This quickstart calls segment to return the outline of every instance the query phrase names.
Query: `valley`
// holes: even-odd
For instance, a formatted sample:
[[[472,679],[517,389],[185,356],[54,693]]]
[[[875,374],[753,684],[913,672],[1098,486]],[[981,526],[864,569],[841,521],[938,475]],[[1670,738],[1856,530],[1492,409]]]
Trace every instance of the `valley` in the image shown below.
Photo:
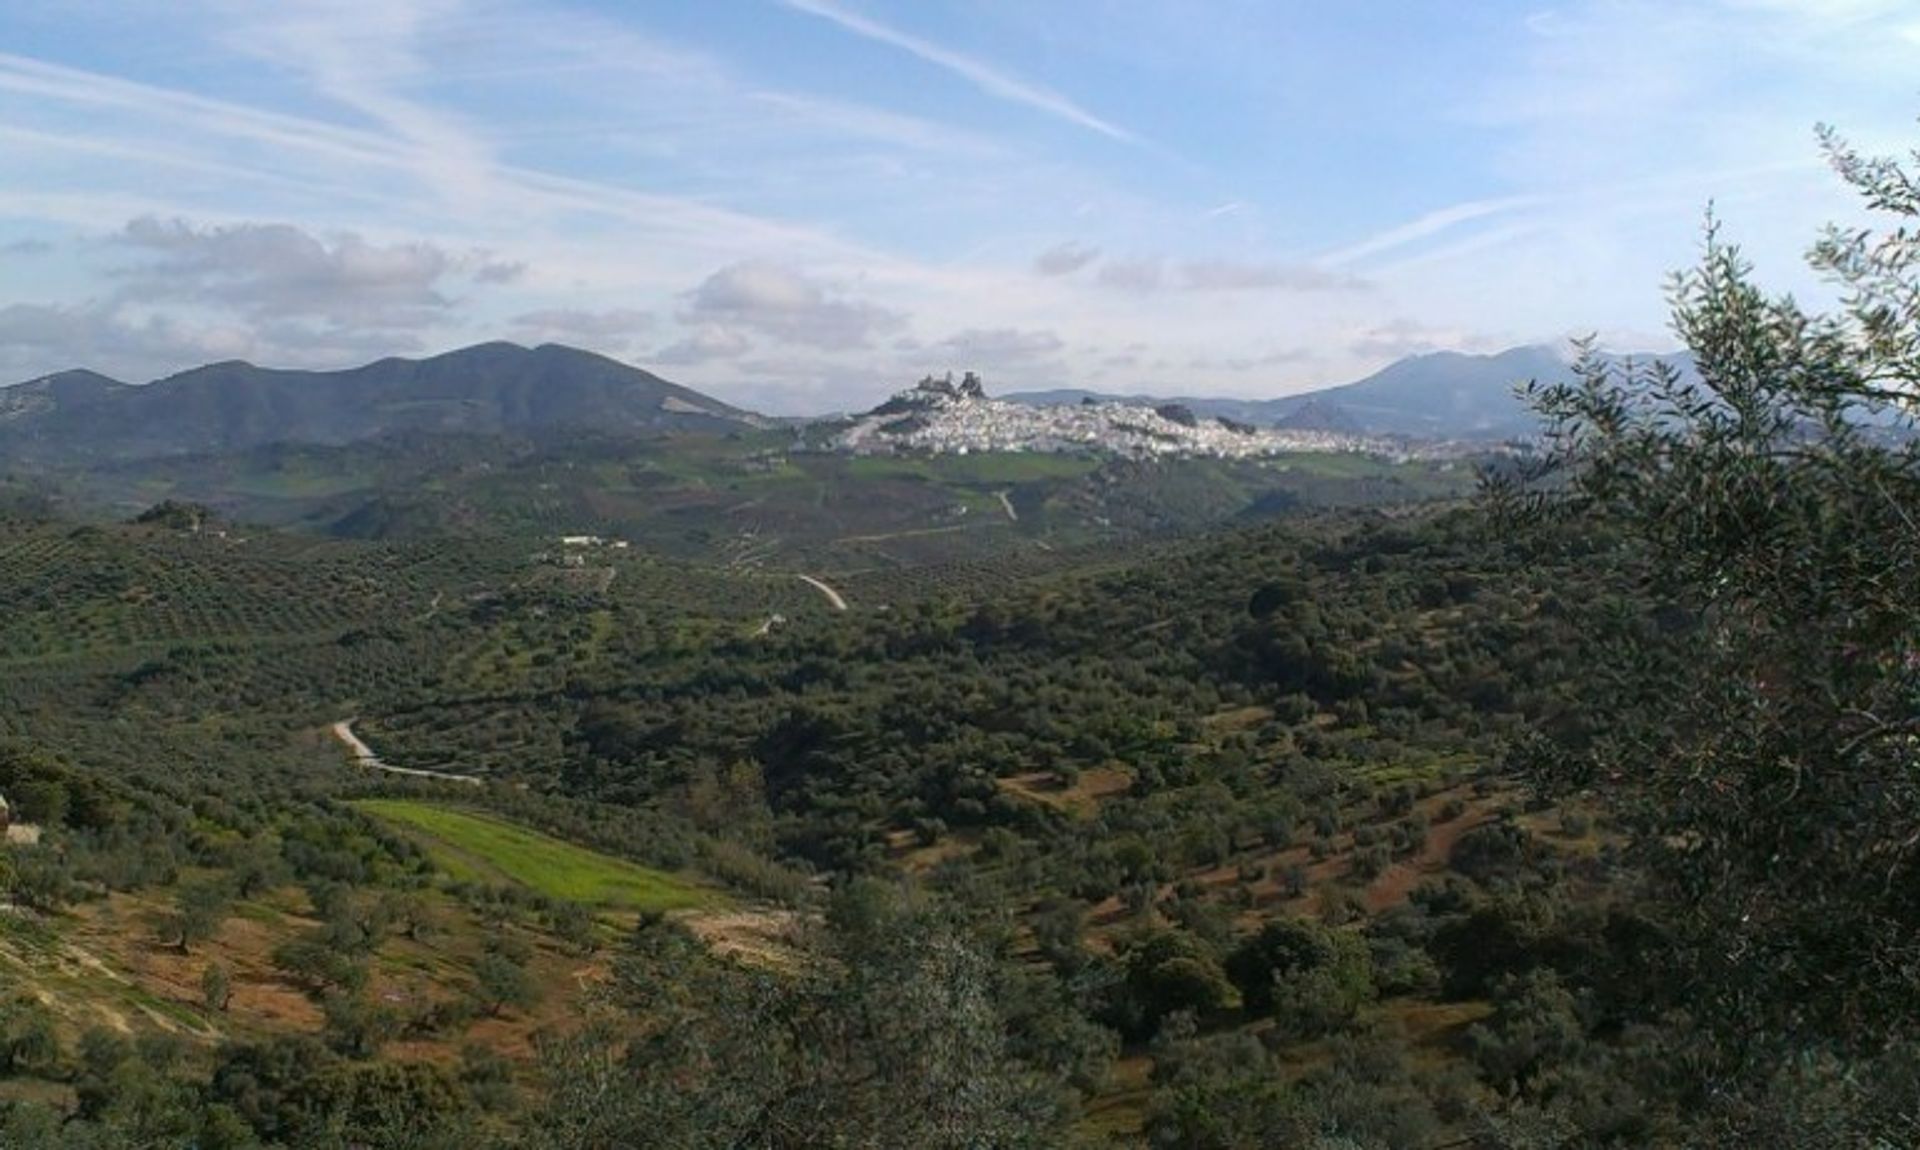
[[[1053,514],[1024,487],[1093,475],[1084,462],[1015,455],[846,463],[854,504],[913,474],[962,485],[988,514],[961,561],[905,555],[781,572],[782,549],[736,561],[667,558],[614,537],[479,531],[354,541],[289,533],[174,504],[127,524],[8,518],[0,554],[8,667],[0,790],[49,827],[57,853],[13,855],[19,907],[0,923],[0,949],[29,993],[7,1025],[42,1028],[68,1050],[95,1031],[173,1041],[184,1064],[210,1069],[313,1041],[314,1074],[351,1076],[411,1063],[504,1129],[568,1071],[536,1053],[589,1023],[636,938],[680,931],[728,966],[690,980],[818,962],[847,900],[875,879],[910,882],[974,926],[1006,918],[999,950],[1037,1028],[1077,1051],[1056,1066],[1084,1091],[1082,1136],[1133,1140],[1155,1119],[1147,1039],[1168,1011],[1195,1010],[1224,1036],[1244,1027],[1229,983],[1192,1002],[1142,984],[1162,947],[1224,963],[1235,939],[1277,915],[1324,919],[1365,937],[1410,912],[1416,887],[1449,879],[1463,840],[1497,827],[1528,842],[1528,866],[1571,866],[1597,841],[1534,813],[1497,766],[1501,731],[1555,709],[1536,663],[1575,639],[1534,610],[1549,573],[1516,577],[1444,501],[1401,521],[1361,507],[1309,507],[1227,531],[1027,536]],[[1380,997],[1357,1008],[1366,1028],[1431,1027],[1437,983],[1385,973]],[[1432,1040],[1447,1050],[1485,1010],[1470,994]],[[1121,980],[1088,1000],[1055,981],[1099,970]],[[863,558],[895,544],[883,531],[860,542]],[[131,834],[146,842],[136,859],[114,851]]]
[[[995,1100],[971,1122],[1021,1117],[1048,1144],[1203,1145],[1214,1122],[1234,1123],[1233,1146],[1335,1130],[1374,1146],[1445,1145],[1519,1118],[1597,1122],[1614,1090],[1641,1090],[1623,1129],[1688,1129],[1688,1102],[1645,1086],[1633,1066],[1689,1032],[1643,991],[1614,983],[1671,924],[1647,891],[1641,816],[1552,771],[1606,746],[1636,680],[1593,677],[1623,635],[1672,660],[1688,634],[1611,525],[1501,518],[1514,455],[1282,449],[1250,459],[1073,450],[825,450],[815,428],[626,436],[423,435],[137,459],[38,472],[56,494],[0,510],[0,784],[24,836],[2,852],[0,1114],[18,1130],[59,1112],[136,1129],[149,1113],[236,1144],[324,1145],[331,1113],[369,1145],[446,1136],[516,1146],[554,1126],[664,1114],[663,1145],[704,1137],[712,1106],[810,1130],[926,1130],[897,1092],[941,1088],[957,1064]],[[584,1108],[573,1094],[616,1058],[637,1058]],[[827,1117],[786,1109],[814,1090],[857,1101]],[[860,1059],[892,1066],[876,1096]]]
[[[1674,289],[1698,358],[1432,354],[1290,401],[992,398],[978,376],[926,378],[862,415],[774,420],[574,348],[497,343],[329,373],[218,363],[136,388],[76,370],[0,390],[0,1090],[0,1144],[312,1150],[818,1146],[1317,1148],[1902,1145],[1913,1128],[1911,926],[1919,663],[1911,599],[1920,457],[1907,393],[1872,390],[1886,346],[1846,344],[1891,313],[1825,327],[1749,293],[1727,258]]]

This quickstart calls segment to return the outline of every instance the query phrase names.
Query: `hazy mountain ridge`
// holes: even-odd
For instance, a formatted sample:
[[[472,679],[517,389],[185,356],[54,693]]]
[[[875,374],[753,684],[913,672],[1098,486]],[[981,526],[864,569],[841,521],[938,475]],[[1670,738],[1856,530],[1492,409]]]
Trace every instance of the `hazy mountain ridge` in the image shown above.
[[[200,367],[142,386],[129,386],[85,370],[64,372],[0,390],[0,456],[64,460],[125,459],[245,449],[283,441],[338,445],[414,431],[469,434],[516,433],[541,434],[588,428],[603,432],[714,430],[763,425],[762,418],[644,371],[593,353],[549,343],[532,349],[497,341],[418,360],[389,358],[342,371],[281,370],[233,360]]]
[[[1433,439],[1500,439],[1531,435],[1538,429],[1535,417],[1515,395],[1515,388],[1531,380],[1550,382],[1570,378],[1569,360],[1555,347],[1533,344],[1488,355],[1443,351],[1403,358],[1360,380],[1270,400],[1200,397],[1109,396],[1073,388],[1006,395],[1008,401],[1034,405],[1118,401],[1148,406],[1170,402],[1183,404],[1202,416],[1223,417],[1263,426]],[[1634,355],[1608,358],[1663,359],[1686,371],[1691,365],[1686,356]]]
[[[759,416],[604,356],[551,343],[532,348],[494,341],[422,359],[389,358],[338,371],[285,370],[231,360],[199,367],[144,385],[130,385],[84,369],[68,370],[0,389],[0,458],[76,464],[247,450],[278,442],[342,445],[410,433],[549,435],[584,430],[613,435],[776,426],[794,422]],[[1201,421],[1226,420],[1256,428],[1339,438],[1502,439],[1530,435],[1537,425],[1513,390],[1529,379],[1552,380],[1567,376],[1566,358],[1554,348],[1535,345],[1490,355],[1438,352],[1402,359],[1359,381],[1275,399],[1101,394],[1077,388],[1009,394],[996,401],[1030,407],[1075,407],[1087,402],[1152,410],[1179,407]]]

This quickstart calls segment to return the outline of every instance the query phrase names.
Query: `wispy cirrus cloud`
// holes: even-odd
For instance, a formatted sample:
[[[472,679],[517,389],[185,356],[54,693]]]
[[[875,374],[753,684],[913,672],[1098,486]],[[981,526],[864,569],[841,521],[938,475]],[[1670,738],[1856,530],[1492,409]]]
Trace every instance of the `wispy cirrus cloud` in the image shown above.
[[[484,200],[494,178],[497,162],[485,134],[467,119],[410,94],[430,72],[422,53],[425,42],[460,6],[451,0],[391,0],[343,5],[335,0],[282,0],[229,30],[229,42],[273,67],[295,71],[320,95],[366,117],[399,143],[422,177],[450,201]]]
[[[1388,29],[1332,5],[1263,13],[1234,0],[1161,8],[1083,0],[964,8],[899,0],[785,0],[775,32],[723,5],[583,5],[544,0],[119,0],[114,4],[0,4],[0,310],[0,364],[14,379],[84,361],[137,380],[224,355],[311,366],[505,336],[583,344],[668,366],[689,384],[771,405],[851,406],[947,360],[994,359],[989,385],[1209,389],[1248,394],[1356,378],[1399,349],[1554,338],[1568,330],[1657,331],[1662,275],[1692,258],[1701,208],[1710,197],[1773,285],[1807,291],[1800,251],[1823,219],[1853,220],[1809,140],[1812,121],[1829,118],[1872,151],[1899,152],[1913,140],[1911,101],[1896,95],[1920,66],[1910,7],[1897,1],[1567,0],[1537,18],[1496,4],[1457,11],[1410,5]]]
[[[147,162],[196,167],[213,162],[207,174],[313,190],[313,197],[354,207],[377,208],[382,218],[413,218],[445,229],[488,230],[490,220],[507,212],[520,224],[582,214],[646,228],[680,242],[701,242],[720,252],[776,244],[817,254],[831,250],[850,257],[858,247],[807,226],[606,181],[504,162],[493,171],[493,201],[485,211],[448,213],[437,196],[420,196],[420,160],[407,141],[378,131],[340,125],[320,118],[263,110],[249,105],[0,53],[0,91],[21,94],[93,125],[86,131],[96,148],[110,148],[101,159],[137,159],[134,140],[171,139],[170,152],[148,156]],[[173,181],[162,181],[147,195],[165,196]],[[179,211],[190,206],[185,196],[179,196]],[[301,195],[280,197],[297,204]]]
[[[1317,262],[1326,267],[1342,267],[1425,240],[1467,223],[1539,205],[1542,201],[1538,196],[1510,196],[1465,202],[1427,212],[1412,220],[1385,230],[1348,246],[1322,256]]]
[[[827,20],[854,34],[899,49],[963,79],[987,95],[1027,107],[1119,142],[1143,143],[1138,135],[1089,111],[1067,97],[1044,86],[1013,77],[991,65],[871,19],[830,0],[780,0],[791,9]]]

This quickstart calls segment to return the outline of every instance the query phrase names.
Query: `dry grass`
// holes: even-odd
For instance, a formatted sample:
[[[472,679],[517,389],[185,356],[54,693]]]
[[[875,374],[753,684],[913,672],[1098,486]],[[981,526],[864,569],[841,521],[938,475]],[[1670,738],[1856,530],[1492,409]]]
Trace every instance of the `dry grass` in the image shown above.
[[[1083,818],[1094,816],[1103,800],[1126,792],[1132,785],[1132,774],[1115,766],[1083,770],[1072,785],[1065,785],[1050,771],[1031,772],[998,778],[997,785],[1006,793]]]
[[[318,1033],[324,1020],[317,1002],[276,968],[271,955],[278,945],[317,925],[296,887],[239,905],[213,937],[183,953],[159,937],[152,924],[171,904],[165,893],[119,894],[76,908],[48,926],[53,942],[39,941],[30,953],[0,933],[0,979],[36,997],[53,1012],[64,1040],[72,1043],[84,1029],[99,1026],[124,1034],[161,1031],[177,1035],[207,1050],[222,1039],[251,1040],[293,1033]],[[580,956],[540,931],[510,925],[503,930],[526,944],[531,980],[545,993],[535,1006],[387,1045],[392,1057],[453,1063],[465,1042],[476,1042],[511,1058],[530,1059],[537,1031],[576,1024],[587,991],[605,975],[605,959]],[[418,939],[388,937],[371,960],[366,994],[403,1015],[420,1016],[436,1004],[468,1001],[474,981],[471,971],[489,940],[503,929],[482,923],[448,897],[429,898],[436,929]],[[207,1007],[200,985],[205,970],[216,962],[228,971],[231,997],[224,1012]]]

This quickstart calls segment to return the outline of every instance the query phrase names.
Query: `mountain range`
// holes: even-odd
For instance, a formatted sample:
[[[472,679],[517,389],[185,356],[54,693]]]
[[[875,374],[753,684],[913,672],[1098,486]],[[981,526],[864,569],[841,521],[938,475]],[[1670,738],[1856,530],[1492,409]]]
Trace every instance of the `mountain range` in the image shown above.
[[[68,463],[238,451],[282,441],[340,445],[404,433],[545,434],[577,429],[619,434],[763,426],[764,419],[605,356],[553,344],[531,348],[495,341],[424,359],[388,358],[343,371],[277,370],[236,361],[211,364],[143,385],[128,385],[86,370],[65,371],[0,390],[0,458]]]
[[[1556,348],[1532,344],[1491,355],[1438,352],[1404,358],[1363,379],[1350,383],[1270,400],[1194,397],[1119,396],[1069,389],[1009,394],[1007,400],[1038,405],[1115,401],[1151,406],[1175,402],[1200,415],[1289,430],[1435,439],[1497,439],[1527,436],[1537,432],[1537,418],[1516,396],[1515,387],[1532,379],[1547,382],[1568,378],[1568,361]],[[1685,368],[1684,357],[1664,357]]]
[[[553,344],[531,348],[495,341],[423,359],[389,358],[341,371],[278,370],[236,361],[215,363],[135,387],[86,370],[70,370],[0,389],[0,461],[75,465],[242,451],[277,443],[339,445],[414,434],[516,435],[533,439],[587,430],[604,436],[733,430],[782,424],[601,355]],[[1426,440],[1502,439],[1533,433],[1536,421],[1513,393],[1517,383],[1566,377],[1566,360],[1551,347],[1529,345],[1488,356],[1441,352],[1405,358],[1360,381],[1278,399],[1118,396],[1075,390],[1018,393],[1004,399],[1029,406],[1118,401],[1145,408],[1182,411],[1185,418],[1226,419],[1255,428],[1350,437],[1400,436]]]

